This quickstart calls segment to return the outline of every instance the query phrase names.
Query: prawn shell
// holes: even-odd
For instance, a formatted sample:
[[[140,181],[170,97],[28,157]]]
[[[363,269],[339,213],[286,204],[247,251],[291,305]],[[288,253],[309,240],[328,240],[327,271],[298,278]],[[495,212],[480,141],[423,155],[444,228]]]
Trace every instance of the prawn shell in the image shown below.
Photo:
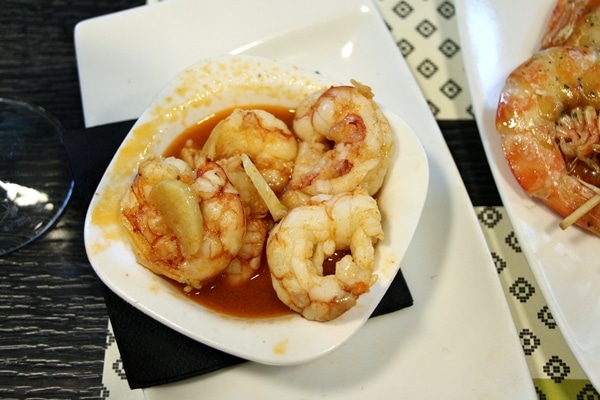
[[[274,289],[282,302],[307,319],[318,321],[329,321],[337,318],[356,304],[359,296],[367,292],[376,280],[374,273],[375,255],[374,246],[377,241],[384,238],[380,212],[376,200],[363,189],[359,189],[354,192],[348,192],[335,195],[321,195],[311,198],[308,202],[293,209],[273,228],[267,240],[267,259]],[[336,262],[335,274],[324,275],[322,263],[337,250],[350,250],[350,254],[346,255]]]
[[[558,46],[585,46],[598,47],[600,44],[600,31],[597,27],[600,22],[600,0],[558,0],[554,8],[542,39],[541,44],[542,49]]]

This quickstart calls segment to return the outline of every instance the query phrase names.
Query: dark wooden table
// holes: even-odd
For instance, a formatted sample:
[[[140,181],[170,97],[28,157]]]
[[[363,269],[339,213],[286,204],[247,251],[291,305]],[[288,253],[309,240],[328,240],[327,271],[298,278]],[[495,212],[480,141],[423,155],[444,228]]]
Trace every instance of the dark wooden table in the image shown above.
[[[85,211],[77,196],[73,196],[65,212],[55,226],[44,236],[33,243],[11,254],[0,257],[0,398],[101,398],[103,361],[106,337],[107,314],[100,284],[85,256],[83,240],[83,215]],[[144,4],[144,0],[3,0],[0,9],[0,97],[18,99],[43,107],[61,121],[66,129],[83,128],[83,117],[73,39],[74,26],[81,20]]]

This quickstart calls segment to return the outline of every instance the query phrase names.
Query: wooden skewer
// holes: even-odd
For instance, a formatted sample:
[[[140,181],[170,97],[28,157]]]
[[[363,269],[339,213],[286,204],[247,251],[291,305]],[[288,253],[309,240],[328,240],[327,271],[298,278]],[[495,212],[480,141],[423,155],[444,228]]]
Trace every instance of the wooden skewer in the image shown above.
[[[579,219],[589,212],[596,206],[600,203],[600,189],[580,179],[579,180],[580,182],[595,193],[595,195],[589,199],[574,211],[562,220],[559,224],[560,228],[564,230],[575,223]]]

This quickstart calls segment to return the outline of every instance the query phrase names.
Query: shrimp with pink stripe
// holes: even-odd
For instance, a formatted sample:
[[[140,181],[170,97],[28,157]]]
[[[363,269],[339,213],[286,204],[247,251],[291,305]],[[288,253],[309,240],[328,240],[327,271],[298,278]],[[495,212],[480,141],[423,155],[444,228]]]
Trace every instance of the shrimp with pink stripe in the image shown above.
[[[239,193],[233,186],[220,166],[206,159],[199,159],[194,170],[182,159],[169,158],[152,158],[142,162],[131,186],[121,201],[121,211],[124,226],[129,235],[138,262],[155,273],[185,284],[189,287],[200,288],[205,282],[221,273],[241,249],[246,229],[246,217]]]
[[[335,194],[343,192],[351,192],[360,187],[366,189],[369,195],[374,195],[381,187],[391,164],[394,150],[394,141],[390,124],[380,108],[374,100],[371,88],[353,80],[351,86],[334,86],[313,93],[298,105],[293,124],[293,129],[299,140],[298,154],[288,187],[282,198],[283,203],[290,208],[317,194]]]

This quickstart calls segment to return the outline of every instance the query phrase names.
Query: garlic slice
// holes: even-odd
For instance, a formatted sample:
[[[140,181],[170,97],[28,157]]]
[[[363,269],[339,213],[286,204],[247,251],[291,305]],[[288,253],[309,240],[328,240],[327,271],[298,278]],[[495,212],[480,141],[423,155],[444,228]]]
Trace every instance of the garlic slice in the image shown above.
[[[242,154],[242,164],[248,176],[261,197],[266,204],[275,222],[277,222],[287,214],[288,210],[281,202],[251,160],[246,154]]]
[[[168,226],[173,231],[180,243],[184,256],[189,256],[197,253],[201,248],[203,232],[203,219],[198,200],[189,186],[179,180],[171,179],[160,181],[151,190],[149,196],[149,201],[158,209]]]

